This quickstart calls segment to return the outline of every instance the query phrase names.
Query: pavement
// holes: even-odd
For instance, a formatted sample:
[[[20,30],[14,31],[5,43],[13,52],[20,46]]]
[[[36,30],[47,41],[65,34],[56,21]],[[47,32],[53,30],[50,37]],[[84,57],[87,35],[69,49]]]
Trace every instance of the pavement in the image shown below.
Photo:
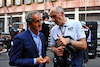
[[[9,63],[9,58],[7,56],[7,52],[3,52],[0,56],[0,67],[17,67],[15,66],[10,66]],[[96,58],[89,59],[89,60],[86,67],[100,67],[100,57],[94,57]],[[47,51],[47,55],[50,57],[51,61],[50,63],[46,64],[46,67],[54,67],[53,64],[53,57],[54,55],[52,51],[51,53],[51,49],[48,49]]]
[[[95,56],[97,57],[89,59],[87,64],[86,67],[100,67],[100,57]],[[53,62],[53,54],[54,56],[53,52],[50,51],[52,50],[48,50],[47,53],[48,56],[50,57],[51,61],[49,64],[46,64],[46,67],[54,67],[53,64],[52,60]]]

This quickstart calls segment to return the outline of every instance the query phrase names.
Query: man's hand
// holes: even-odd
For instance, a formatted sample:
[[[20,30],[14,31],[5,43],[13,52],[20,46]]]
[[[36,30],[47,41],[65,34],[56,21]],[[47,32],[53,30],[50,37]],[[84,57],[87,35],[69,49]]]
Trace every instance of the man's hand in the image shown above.
[[[67,47],[61,46],[57,48],[56,47],[54,52],[58,55],[56,56],[62,56],[64,51],[64,47],[65,48]]]
[[[63,46],[67,46],[65,45],[69,44],[69,39],[62,37],[57,34],[58,38],[58,41],[57,41],[59,45]]]
[[[39,65],[46,62],[48,60],[44,60],[41,56],[41,58],[36,58],[37,64],[39,64]]]
[[[46,60],[46,63],[49,63],[50,62],[50,58],[47,56],[43,58],[45,59],[43,60]]]

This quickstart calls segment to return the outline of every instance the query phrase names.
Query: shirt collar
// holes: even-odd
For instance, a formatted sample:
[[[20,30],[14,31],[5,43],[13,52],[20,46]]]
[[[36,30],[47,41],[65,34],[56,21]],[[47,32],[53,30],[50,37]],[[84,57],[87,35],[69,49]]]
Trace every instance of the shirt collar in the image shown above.
[[[66,20],[67,19],[66,23],[62,26],[65,26],[67,27],[68,26],[69,18],[67,16]]]
[[[63,25],[63,27],[67,27],[68,26],[69,18],[67,16],[66,20],[67,19],[66,23]],[[58,24],[59,28],[62,26],[59,25]]]
[[[33,37],[41,35],[40,34],[39,30],[37,35],[35,35],[30,29],[29,27],[28,29],[30,32],[32,36]]]

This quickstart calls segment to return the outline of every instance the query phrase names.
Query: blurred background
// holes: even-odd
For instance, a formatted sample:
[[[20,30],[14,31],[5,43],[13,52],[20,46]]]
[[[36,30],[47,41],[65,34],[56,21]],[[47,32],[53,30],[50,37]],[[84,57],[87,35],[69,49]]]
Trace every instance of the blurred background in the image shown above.
[[[64,9],[65,13],[64,13],[66,17],[68,17],[73,20],[77,20],[86,22],[86,23],[89,27],[91,30],[91,41],[88,41],[88,48],[89,52],[88,54],[90,59],[89,60],[87,64],[87,67],[100,67],[99,60],[100,62],[100,0],[0,0],[0,55],[1,53],[0,58],[0,67],[10,67],[8,63],[9,63],[9,58],[7,57],[9,50],[10,52],[11,47],[13,44],[13,39],[10,39],[9,25],[7,24],[11,24],[14,29],[12,30],[14,31],[19,30],[19,26],[22,24],[23,25],[23,29],[27,30],[27,24],[25,20],[25,15],[28,11],[32,11],[36,10],[40,12],[42,16],[43,11],[44,12],[47,12],[49,14],[50,9],[53,7],[60,6]],[[51,28],[55,25],[54,21],[53,23],[50,17],[49,19],[49,35],[48,40],[47,55],[49,55],[51,59],[51,61],[48,65],[47,63],[47,67],[53,67],[53,53],[51,52],[50,39],[50,32]]]

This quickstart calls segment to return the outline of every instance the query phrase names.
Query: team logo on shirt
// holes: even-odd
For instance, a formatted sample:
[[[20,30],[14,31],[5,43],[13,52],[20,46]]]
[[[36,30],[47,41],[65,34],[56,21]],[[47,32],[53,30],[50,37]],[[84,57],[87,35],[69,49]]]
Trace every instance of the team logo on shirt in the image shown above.
[[[69,31],[73,31],[73,27],[69,27],[68,29]]]

